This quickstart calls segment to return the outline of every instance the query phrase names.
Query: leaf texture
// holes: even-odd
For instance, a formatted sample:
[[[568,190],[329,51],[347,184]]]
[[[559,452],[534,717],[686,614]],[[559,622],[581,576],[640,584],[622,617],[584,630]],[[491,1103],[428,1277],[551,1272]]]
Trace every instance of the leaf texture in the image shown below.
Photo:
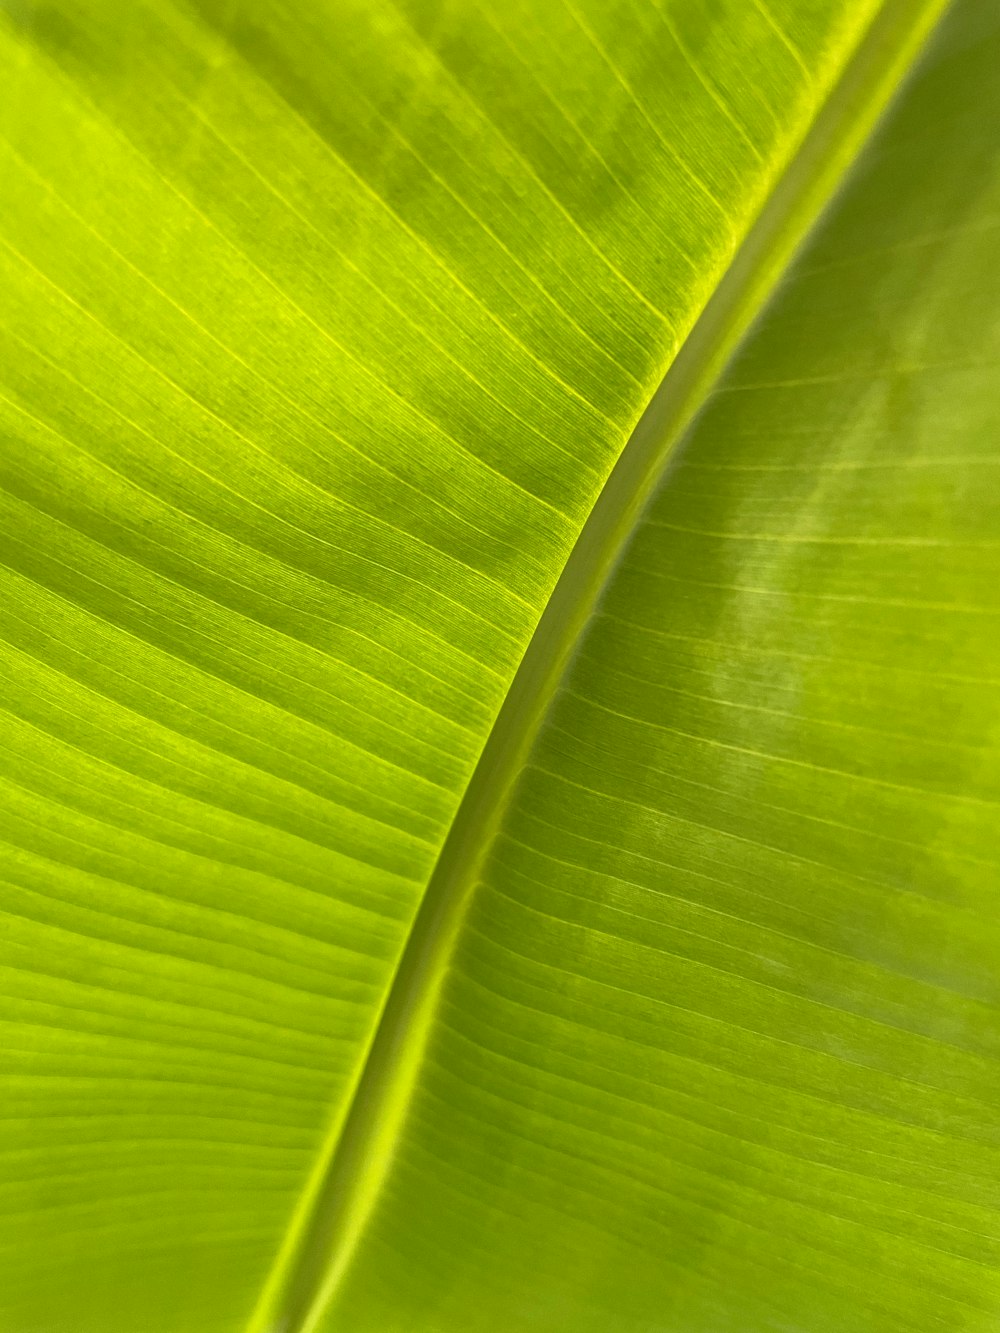
[[[1000,1154],[997,690],[998,414],[998,107],[988,96],[1000,52],[1000,24],[980,6],[964,3],[949,17],[911,87],[684,442],[608,589],[532,753],[479,878],[450,968],[404,1131],[360,1257],[324,1330],[529,1328],[837,1331],[995,1328],[1000,1301]]]
[[[453,952],[437,949],[433,1022],[390,1070],[403,1119],[367,1188],[364,1224],[349,1248],[324,1251],[314,1208],[392,1033],[388,1003],[423,899],[540,619],[627,440],[867,36],[875,0],[515,0],[138,3],[16,0],[0,12],[0,507],[3,1052],[0,1321],[12,1333],[447,1332],[483,1329],[984,1329],[995,1324],[997,1165],[995,819],[996,265],[997,23],[986,3],[961,0],[888,125],[691,430],[603,599],[512,794],[501,793]],[[900,24],[918,26],[934,7],[901,3]]]

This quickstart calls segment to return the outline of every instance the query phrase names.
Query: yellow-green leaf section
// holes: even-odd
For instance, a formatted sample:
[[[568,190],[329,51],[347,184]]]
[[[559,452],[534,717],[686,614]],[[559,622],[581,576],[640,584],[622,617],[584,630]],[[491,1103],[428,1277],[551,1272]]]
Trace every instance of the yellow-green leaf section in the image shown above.
[[[961,0],[785,285],[780,276],[938,16],[940,4],[843,0],[513,0],[138,3],[7,0],[0,15],[0,630],[4,677],[0,897],[5,1086],[0,1133],[0,1324],[11,1333],[451,1333],[990,1329],[998,1316],[996,789],[996,343],[1000,21],[987,0]]]

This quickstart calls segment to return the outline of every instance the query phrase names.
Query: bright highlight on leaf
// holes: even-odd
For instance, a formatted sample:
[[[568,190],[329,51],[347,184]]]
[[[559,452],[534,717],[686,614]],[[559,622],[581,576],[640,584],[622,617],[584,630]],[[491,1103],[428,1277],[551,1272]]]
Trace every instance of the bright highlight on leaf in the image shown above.
[[[1000,97],[1000,11],[981,0],[246,0],[8,0],[0,9],[0,943],[3,1097],[0,1119],[0,1330],[13,1333],[992,1333],[1000,1317],[1000,686]]]

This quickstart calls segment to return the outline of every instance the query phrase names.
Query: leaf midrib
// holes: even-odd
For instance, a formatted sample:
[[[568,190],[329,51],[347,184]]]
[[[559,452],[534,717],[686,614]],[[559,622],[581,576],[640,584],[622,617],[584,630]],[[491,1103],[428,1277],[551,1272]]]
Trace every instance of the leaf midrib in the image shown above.
[[[359,1242],[386,1177],[423,1058],[444,976],[482,863],[505,812],[515,784],[604,589],[646,506],[665,478],[688,429],[841,182],[949,0],[886,0],[862,36],[635,426],[580,533],[530,641],[463,796],[407,938],[347,1105],[331,1126],[245,1333],[315,1333]]]

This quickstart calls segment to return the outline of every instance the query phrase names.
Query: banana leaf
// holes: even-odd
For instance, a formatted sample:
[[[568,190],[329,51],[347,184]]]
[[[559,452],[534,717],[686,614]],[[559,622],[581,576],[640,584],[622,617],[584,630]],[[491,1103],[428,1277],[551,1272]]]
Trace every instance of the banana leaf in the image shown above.
[[[1000,319],[1000,10],[981,0],[53,0],[5,0],[0,9],[0,1049],[0,1329],[23,1333],[988,1333],[1000,1319]]]

